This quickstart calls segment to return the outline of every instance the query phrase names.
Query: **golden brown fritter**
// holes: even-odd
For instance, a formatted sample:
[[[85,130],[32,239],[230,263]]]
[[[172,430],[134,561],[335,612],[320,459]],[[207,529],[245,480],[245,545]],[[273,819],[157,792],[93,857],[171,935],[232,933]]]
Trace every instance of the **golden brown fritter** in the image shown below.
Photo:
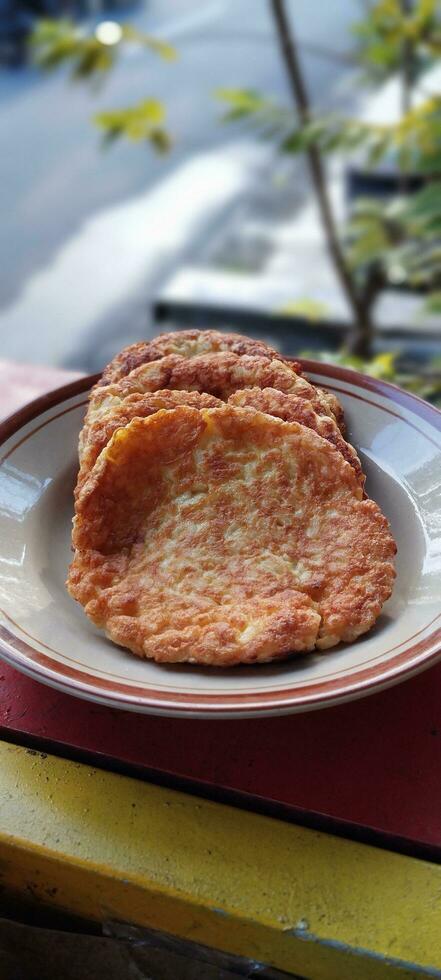
[[[126,398],[106,414],[100,416],[97,421],[87,427],[87,431],[83,430],[80,442],[80,468],[75,493],[77,497],[83,483],[103,448],[107,445],[116,430],[126,425],[133,419],[137,417],[147,417],[162,409],[169,410],[181,405],[186,405],[198,409],[220,406],[222,402],[210,394],[195,392],[162,390],[145,394],[134,394]]]
[[[131,395],[166,389],[206,392],[226,401],[232,393],[242,388],[258,387],[262,388],[271,387],[287,393],[293,393],[305,398],[318,413],[327,414],[333,417],[333,402],[328,393],[316,388],[305,379],[298,376],[288,363],[261,357],[223,352],[205,355],[199,355],[189,359],[173,354],[156,361],[142,365],[117,383],[104,387],[96,387],[92,390],[82,441],[84,445],[88,440],[89,427],[103,416],[121,405],[124,399]]]
[[[306,399],[294,394],[286,394],[271,388],[252,388],[235,391],[229,398],[228,403],[237,406],[252,408],[289,422],[295,421],[312,429],[332,444],[352,466],[356,474],[360,487],[364,486],[365,479],[359,458],[354,448],[345,441],[337,424],[334,419],[326,415],[318,414]]]
[[[225,405],[220,408],[198,410],[183,406],[133,421],[116,431],[97,461],[78,497],[73,539],[77,551],[70,570],[68,588],[97,626],[105,629],[110,638],[141,656],[163,662],[186,661],[225,667],[241,663],[265,662],[316,647],[324,649],[344,640],[351,641],[372,627],[392,589],[394,543],[386,520],[374,502],[364,499],[354,471],[335,448],[309,428],[295,422],[285,422],[256,411]]]
[[[170,354],[176,354],[188,358],[202,354],[228,351],[240,355],[244,354],[282,360],[280,353],[266,343],[235,333],[225,333],[214,330],[205,330],[189,329],[162,334],[149,341],[142,341],[124,348],[110,363],[105,369],[99,384],[105,385],[115,383],[135,369],[143,364],[157,360]],[[294,370],[301,374],[300,364],[292,361]]]
[[[223,333],[219,331],[190,329],[161,334],[149,341],[141,341],[125,348],[108,364],[96,386],[114,384],[143,364],[160,359],[171,354],[176,354],[188,358],[210,353],[230,352],[240,355],[258,356],[283,361],[289,365],[297,374],[302,375],[301,364],[294,360],[285,358],[276,350],[264,342],[235,333]],[[344,417],[342,408],[337,397],[330,392],[326,392],[328,405],[340,428],[344,432]]]

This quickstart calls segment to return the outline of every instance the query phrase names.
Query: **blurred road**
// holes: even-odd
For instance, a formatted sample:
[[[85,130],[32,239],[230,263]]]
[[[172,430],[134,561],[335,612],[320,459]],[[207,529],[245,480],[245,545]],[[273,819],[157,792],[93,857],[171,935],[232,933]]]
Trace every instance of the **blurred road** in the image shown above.
[[[254,87],[287,99],[284,75],[275,44],[266,0],[148,0],[123,18],[177,45],[180,60],[169,64],[148,53],[128,52],[100,92],[69,82],[64,71],[43,78],[31,68],[0,72],[0,125],[6,150],[2,154],[0,190],[0,356],[93,369],[120,345],[146,333],[148,300],[163,276],[203,245],[204,237],[239,196],[249,193],[265,176],[269,152],[251,133],[219,124],[220,109],[212,94],[221,86]],[[90,118],[98,109],[130,105],[149,94],[166,102],[169,127],[175,137],[174,151],[166,158],[156,158],[148,147],[121,142],[104,152]],[[291,6],[298,37],[337,51],[348,47],[347,25],[361,13],[358,0],[342,0],[337,4],[324,4],[317,0],[293,0]],[[315,99],[332,104],[340,96],[346,70],[339,62],[304,51],[309,87]],[[118,16],[103,13],[101,19]]]

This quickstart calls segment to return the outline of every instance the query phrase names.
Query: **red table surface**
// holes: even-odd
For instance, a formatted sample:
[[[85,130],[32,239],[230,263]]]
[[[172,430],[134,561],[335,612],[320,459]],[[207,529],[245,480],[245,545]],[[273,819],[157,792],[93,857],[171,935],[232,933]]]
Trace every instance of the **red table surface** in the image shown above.
[[[328,829],[438,859],[441,855],[441,664],[396,687],[373,696],[325,710],[276,718],[210,721],[151,717],[90,704],[41,685],[0,663],[0,737],[114,767],[179,786],[188,779],[196,791]]]

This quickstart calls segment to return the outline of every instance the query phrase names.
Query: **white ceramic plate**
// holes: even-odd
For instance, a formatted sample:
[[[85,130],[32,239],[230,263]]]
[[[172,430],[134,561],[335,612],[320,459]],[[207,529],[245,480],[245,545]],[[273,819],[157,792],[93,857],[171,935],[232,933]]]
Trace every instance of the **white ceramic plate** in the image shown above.
[[[107,640],[87,620],[81,608],[68,595],[64,586],[70,555],[72,495],[77,466],[77,440],[92,379],[82,379],[34,402],[0,425],[0,655],[12,665],[43,682],[90,700],[139,711],[180,716],[226,717],[284,713],[327,706],[384,688],[421,670],[441,658],[441,412],[397,388],[344,369],[311,362],[303,362],[311,378],[337,393],[345,410],[350,440],[358,447],[367,476],[367,490],[389,518],[398,546],[396,587],[374,629],[354,644],[272,665],[218,670],[185,666],[165,666],[139,660]]]

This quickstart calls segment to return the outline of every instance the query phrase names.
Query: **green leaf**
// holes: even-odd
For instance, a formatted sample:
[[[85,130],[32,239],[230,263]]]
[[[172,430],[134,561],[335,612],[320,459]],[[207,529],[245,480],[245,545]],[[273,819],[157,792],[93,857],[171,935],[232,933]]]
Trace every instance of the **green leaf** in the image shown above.
[[[76,79],[95,77],[106,74],[113,66],[117,55],[118,44],[111,46],[102,44],[94,35],[86,36],[74,22],[65,18],[58,21],[43,20],[38,21],[30,38],[30,43],[33,59],[37,66],[45,70],[51,70],[66,62],[70,62],[72,66],[72,76]]]
[[[371,360],[368,365],[368,373],[375,378],[389,380],[393,380],[395,373],[395,368],[397,356],[396,353],[390,352],[386,352],[377,355],[373,358]]]
[[[304,152],[310,143],[308,131],[306,128],[299,128],[292,131],[281,143],[280,148],[283,152],[297,154],[295,153]]]
[[[267,101],[257,90],[229,88],[221,88],[216,91],[217,97],[221,100],[226,102],[234,106],[238,106],[250,109],[251,112],[261,108]]]
[[[165,117],[165,110],[162,103],[154,99],[149,99],[141,102],[136,106],[118,110],[113,110],[100,113],[95,116],[95,122],[104,132],[104,139],[106,143],[112,142],[117,138],[124,136],[133,142],[149,141],[154,149],[159,153],[166,153],[171,148],[171,139],[163,124]]]
[[[76,60],[73,67],[73,77],[77,79],[83,78],[87,78],[100,73],[106,73],[113,67],[115,56],[113,49],[92,40],[85,42],[83,46],[77,50],[76,56]]]
[[[278,315],[289,316],[301,316],[312,322],[316,322],[324,318],[328,312],[327,306],[322,302],[306,297],[293,301],[289,301],[275,311]]]
[[[223,117],[225,121],[235,121],[239,120],[268,111],[273,105],[270,101],[261,95],[258,91],[254,90],[226,88],[217,89],[216,98],[230,106],[229,111]]]
[[[122,35],[124,40],[136,43],[149,49],[167,61],[173,61],[177,59],[178,54],[175,48],[168,43],[149,34],[142,32],[127,23],[122,26]]]
[[[412,76],[416,80],[420,71],[425,67],[428,57],[439,54],[441,47],[441,24],[439,0],[413,0],[405,10],[402,0],[378,0],[367,5],[367,12],[363,21],[355,25],[354,33],[358,42],[358,57],[371,81],[381,81],[402,70],[404,49]]]
[[[41,20],[37,22],[30,38],[30,45],[35,63],[41,68],[47,70],[53,69],[66,62],[70,62],[72,66],[72,76],[76,79],[86,79],[103,76],[113,67],[123,44],[127,42],[136,43],[149,49],[159,56],[168,60],[176,59],[176,51],[171,45],[147,34],[142,33],[130,25],[121,25],[121,39],[114,44],[104,44],[95,33],[88,35],[70,19],[64,18],[59,20]]]
[[[434,181],[433,183],[429,183],[419,191],[409,197],[406,203],[406,212],[408,216],[419,218],[430,218],[435,214],[441,217],[441,181]]]
[[[434,182],[415,194],[396,199],[389,203],[363,200],[356,203],[346,229],[346,249],[348,260],[354,273],[363,281],[373,267],[380,269],[384,280],[393,284],[406,283],[410,286],[438,290],[441,282],[441,182]]]
[[[172,141],[168,132],[162,128],[156,128],[151,131],[149,137],[150,141],[155,149],[159,154],[166,154],[172,149]]]
[[[367,151],[367,161],[370,167],[376,166],[388,153],[390,145],[390,141],[387,134],[377,133],[379,134],[374,134]]]
[[[439,314],[441,315],[441,290],[437,290],[429,294],[425,301],[424,308],[427,313],[436,315]]]
[[[326,362],[341,365],[384,380],[390,381],[438,405],[441,400],[441,365],[438,358],[434,358],[416,374],[404,370],[400,365],[398,356],[389,352],[365,359],[353,355],[343,348],[339,351],[325,351],[317,353],[317,351],[302,351],[300,356],[307,357]]]

